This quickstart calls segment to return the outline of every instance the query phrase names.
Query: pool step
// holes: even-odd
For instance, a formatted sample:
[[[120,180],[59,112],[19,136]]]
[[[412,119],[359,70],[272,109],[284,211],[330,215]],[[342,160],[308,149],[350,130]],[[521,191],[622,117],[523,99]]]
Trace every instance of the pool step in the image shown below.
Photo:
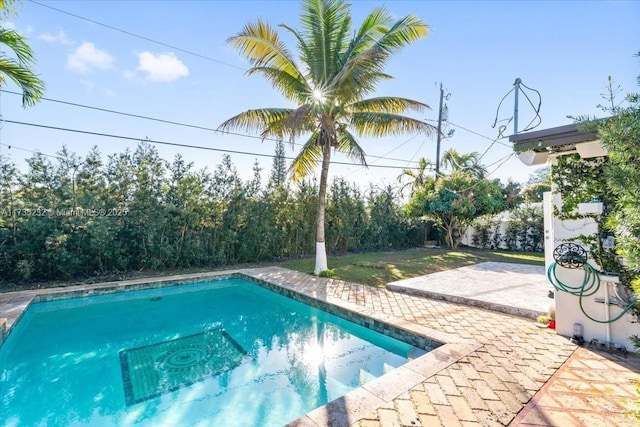
[[[376,376],[370,373],[364,369],[360,368],[360,373],[359,375],[360,383],[359,385],[361,386],[372,380],[376,378]]]
[[[360,380],[360,386],[361,386],[372,380],[376,379],[379,375],[375,375],[362,368],[360,368],[359,378]],[[383,374],[387,374],[395,369],[393,366],[386,363],[383,363]]]

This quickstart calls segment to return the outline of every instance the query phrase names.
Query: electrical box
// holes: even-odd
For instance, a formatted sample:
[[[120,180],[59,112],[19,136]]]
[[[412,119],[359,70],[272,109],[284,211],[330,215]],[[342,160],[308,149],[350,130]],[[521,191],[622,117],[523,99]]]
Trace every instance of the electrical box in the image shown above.
[[[603,202],[589,202],[587,203],[578,203],[578,213],[582,215],[601,215],[603,212]]]
[[[602,245],[603,249],[613,249],[615,245],[615,240],[614,236],[608,236],[602,239]]]
[[[613,283],[616,284],[620,283],[620,279],[618,275],[614,275],[602,274],[599,277],[601,282]]]
[[[599,140],[594,141],[586,142],[576,144],[575,148],[582,159],[589,158],[604,156],[608,155],[608,151]]]

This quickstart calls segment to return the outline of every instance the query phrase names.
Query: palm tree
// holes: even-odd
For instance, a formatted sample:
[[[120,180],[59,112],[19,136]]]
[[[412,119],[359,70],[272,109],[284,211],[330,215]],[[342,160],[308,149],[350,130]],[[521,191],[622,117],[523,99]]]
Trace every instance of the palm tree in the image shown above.
[[[480,163],[481,159],[479,152],[473,152],[465,154],[459,154],[456,149],[451,149],[443,153],[441,164],[453,171],[460,171],[464,173],[467,173],[479,179],[484,178],[487,173],[486,167]]]
[[[34,63],[34,56],[32,50],[21,35],[14,31],[0,27],[0,44],[6,46],[15,54],[15,58],[8,57],[5,53],[4,47],[0,52],[0,87],[5,85],[7,78],[19,86],[23,93],[22,102],[24,107],[31,106],[39,101],[44,91],[44,82],[32,71],[31,67]],[[7,6],[4,1],[0,0],[0,9],[5,9]]]
[[[406,180],[406,182],[401,186],[401,191],[410,185],[412,194],[419,189],[424,188],[428,180],[435,175],[429,173],[433,171],[433,164],[428,158],[420,158],[418,161],[418,166],[414,169],[404,169],[398,179],[399,182]]]
[[[246,74],[260,73],[289,100],[295,104],[296,108],[265,108],[245,111],[221,124],[219,130],[239,129],[260,131],[262,138],[288,139],[293,144],[296,138],[303,136],[307,139],[289,169],[294,182],[310,174],[317,165],[321,165],[317,216],[316,261],[314,270],[316,274],[327,269],[324,223],[328,172],[333,149],[366,166],[365,152],[358,143],[357,137],[376,137],[406,133],[433,133],[433,126],[401,114],[410,110],[421,112],[430,106],[414,100],[395,97],[365,98],[375,91],[378,82],[392,77],[382,71],[394,53],[428,34],[428,26],[412,14],[394,21],[391,14],[382,7],[373,10],[353,34],[350,6],[341,0],[304,0],[299,31],[281,23],[280,27],[291,34],[297,42],[297,59],[283,42],[275,28],[260,19],[247,25],[227,41],[251,62],[251,67]]]

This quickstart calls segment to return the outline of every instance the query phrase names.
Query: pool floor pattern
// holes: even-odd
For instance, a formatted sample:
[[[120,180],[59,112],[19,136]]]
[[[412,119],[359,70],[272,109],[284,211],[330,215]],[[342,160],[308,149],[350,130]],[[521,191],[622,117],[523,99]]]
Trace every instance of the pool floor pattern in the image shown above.
[[[144,401],[195,383],[233,369],[241,364],[246,357],[247,353],[238,343],[223,330],[213,330],[184,337],[126,350],[122,350],[119,354],[120,358],[126,405],[130,405]]]

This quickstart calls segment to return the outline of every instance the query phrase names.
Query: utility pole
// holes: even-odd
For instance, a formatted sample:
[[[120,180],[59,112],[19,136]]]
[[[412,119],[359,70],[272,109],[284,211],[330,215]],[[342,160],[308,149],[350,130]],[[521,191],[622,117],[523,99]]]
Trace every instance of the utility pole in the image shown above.
[[[440,84],[440,92],[439,111],[437,133],[437,141],[436,154],[435,175],[435,179],[438,180],[440,173],[440,156],[441,136],[442,134],[441,129],[442,125],[443,105],[444,91],[441,82]]]

